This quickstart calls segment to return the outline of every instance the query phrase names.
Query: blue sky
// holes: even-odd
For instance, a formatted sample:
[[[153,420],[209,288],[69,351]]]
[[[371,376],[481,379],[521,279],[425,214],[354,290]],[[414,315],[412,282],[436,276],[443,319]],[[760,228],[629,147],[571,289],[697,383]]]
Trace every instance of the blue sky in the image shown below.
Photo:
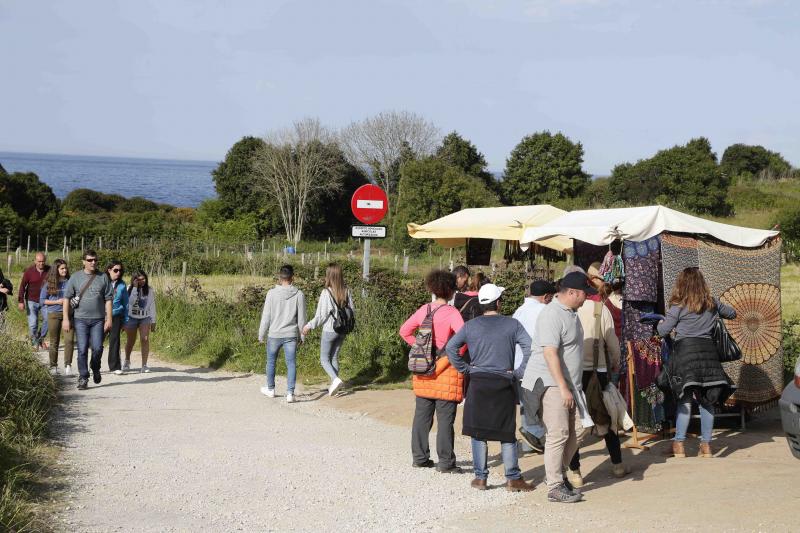
[[[733,142],[760,144],[783,154],[796,167],[800,161],[800,2],[763,0],[717,1],[535,0],[522,1],[458,0],[225,1],[0,0],[0,150],[219,160],[241,135],[260,135],[307,116],[315,116],[334,129],[383,110],[406,109],[422,115],[446,132],[456,130],[477,145],[493,170],[502,170],[509,152],[524,135],[542,130],[559,131],[584,144],[586,171],[606,175],[616,163],[649,157],[656,151],[704,135],[720,155]]]

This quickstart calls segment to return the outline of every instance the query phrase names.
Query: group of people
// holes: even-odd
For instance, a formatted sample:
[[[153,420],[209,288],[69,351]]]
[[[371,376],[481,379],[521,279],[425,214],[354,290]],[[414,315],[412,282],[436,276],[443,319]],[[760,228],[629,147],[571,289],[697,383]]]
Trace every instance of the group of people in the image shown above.
[[[278,272],[278,284],[267,292],[264,303],[258,333],[258,341],[266,344],[266,384],[260,388],[261,393],[270,398],[275,398],[275,378],[278,353],[282,348],[287,368],[287,380],[286,403],[295,403],[296,365],[297,349],[311,330],[322,327],[320,346],[320,363],[331,380],[328,389],[329,396],[335,396],[344,383],[339,376],[339,351],[347,335],[353,328],[355,317],[352,295],[344,279],[341,266],[332,262],[326,269],[323,290],[319,297],[315,313],[310,321],[306,321],[306,303],[304,293],[294,285],[294,268],[290,265],[283,265]]]
[[[138,333],[142,357],[141,372],[148,373],[149,335],[156,327],[156,312],[155,293],[145,272],[138,270],[132,275],[130,285],[126,286],[123,279],[124,267],[120,261],[111,260],[103,272],[97,268],[98,257],[94,250],[86,250],[82,256],[82,269],[71,274],[67,262],[57,258],[51,266],[47,264],[45,254],[37,252],[34,263],[23,272],[18,293],[18,308],[26,313],[31,344],[35,348],[49,351],[50,371],[54,376],[59,374],[58,349],[62,339],[64,344],[63,371],[65,375],[72,375],[73,348],[77,345],[78,389],[87,389],[90,371],[95,384],[102,382],[101,365],[104,339],[108,337],[108,369],[118,375],[130,371],[130,358]],[[125,359],[121,360],[121,333],[126,331]],[[5,298],[13,292],[13,286],[2,292]],[[87,359],[89,348],[92,353],[91,360]]]
[[[611,423],[601,423],[597,402],[603,403],[603,391],[619,379],[622,285],[606,283],[598,274],[599,264],[593,264],[587,271],[570,265],[556,284],[541,280],[530,283],[525,301],[510,318],[501,314],[505,288],[492,284],[481,274],[471,276],[467,267],[460,266],[449,272],[435,269],[426,276],[426,286],[433,296],[432,302],[423,304],[400,328],[399,334],[410,346],[432,340],[435,362],[429,370],[412,375],[416,402],[411,441],[412,467],[435,467],[440,473],[461,473],[454,451],[454,426],[457,405],[463,400],[463,434],[471,437],[474,478],[470,485],[477,490],[487,489],[487,441],[499,441],[508,491],[531,491],[534,486],[523,479],[518,463],[519,448],[516,436],[517,405],[521,405],[521,432],[528,450],[543,453],[548,499],[553,502],[572,503],[582,500],[579,446],[589,432],[604,438],[611,460],[611,474],[622,478],[631,471],[623,464],[619,435],[627,411],[621,396]],[[656,325],[660,336],[674,335],[674,348],[669,363],[670,391],[678,402],[673,457],[685,457],[684,444],[693,402],[698,404],[701,416],[700,457],[710,457],[714,406],[722,403],[735,388],[720,364],[712,334],[717,317],[735,318],[735,310],[713,298],[699,268],[687,268],[679,274],[663,319]],[[428,440],[435,413],[437,420],[437,465],[431,458]]]

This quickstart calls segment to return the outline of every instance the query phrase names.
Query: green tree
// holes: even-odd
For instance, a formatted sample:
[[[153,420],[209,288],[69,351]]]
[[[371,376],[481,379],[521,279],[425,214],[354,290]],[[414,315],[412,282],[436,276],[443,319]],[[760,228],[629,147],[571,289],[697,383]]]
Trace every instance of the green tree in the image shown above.
[[[429,157],[409,162],[402,166],[399,184],[397,211],[392,222],[392,237],[399,247],[420,251],[429,244],[422,240],[412,240],[408,235],[406,226],[409,222],[424,223],[465,208],[496,206],[500,203],[493,192],[489,191],[482,181],[465,173],[461,168],[453,166],[436,157]]]
[[[582,170],[583,150],[581,143],[574,143],[562,133],[552,134],[546,131],[524,137],[512,151],[506,162],[506,167],[500,189],[503,202],[510,205],[525,205],[547,203],[563,198],[574,198],[581,194],[590,181],[590,176]]]
[[[25,173],[16,172],[11,174],[4,173],[0,174],[0,205],[8,205],[22,218],[28,218],[34,215],[42,217],[51,211],[58,211],[59,203],[51,188],[39,179],[37,175],[31,172]]]
[[[108,194],[84,188],[71,190],[64,199],[62,203],[62,207],[64,211],[70,211],[78,213],[86,213],[109,212],[116,210],[120,204],[127,200],[122,196],[115,194]]]
[[[735,144],[728,147],[723,154],[721,161],[721,169],[728,177],[762,178],[771,179],[789,177],[792,173],[792,168],[789,162],[785,160],[781,154],[768,150],[762,146],[756,145]]]
[[[351,198],[356,189],[370,182],[362,171],[346,161],[344,155],[340,152],[338,156],[340,162],[336,165],[342,169],[342,188],[329,194],[315,199],[309,207],[307,236],[322,239],[330,237],[337,239],[349,238],[351,225],[357,222],[352,214],[351,207]]]
[[[267,200],[263,194],[257,193],[254,187],[254,177],[252,165],[255,154],[266,145],[263,139],[250,136],[246,136],[234,144],[227,153],[225,159],[211,172],[217,194],[222,204],[222,212],[227,217],[231,217],[236,214],[249,213],[257,213],[264,208]]]
[[[437,149],[434,155],[452,166],[460,168],[467,174],[480,179],[491,190],[496,190],[497,182],[492,174],[487,169],[488,166],[483,154],[479,152],[473,143],[463,138],[455,130],[444,138],[441,145]]]
[[[657,152],[652,158],[639,161],[635,164],[625,163],[618,165],[614,168],[608,185],[611,200],[632,205],[642,205],[656,203],[683,208],[696,212],[721,216],[730,214],[731,206],[727,200],[727,195],[730,179],[722,173],[707,138],[692,139],[686,146],[678,146]]]

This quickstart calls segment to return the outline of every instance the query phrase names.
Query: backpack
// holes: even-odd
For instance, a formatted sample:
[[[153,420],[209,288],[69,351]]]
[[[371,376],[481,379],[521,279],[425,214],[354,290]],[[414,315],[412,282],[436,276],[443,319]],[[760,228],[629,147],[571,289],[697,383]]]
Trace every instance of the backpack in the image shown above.
[[[334,297],[329,288],[328,291],[336,309],[336,313],[334,317],[333,328],[336,333],[342,335],[348,334],[354,330],[355,326],[355,321],[354,312],[347,302],[344,306],[340,306],[338,302]],[[331,311],[332,316],[335,311]]]
[[[453,302],[456,306],[464,322],[468,322],[474,318],[483,315],[481,311],[481,305],[478,301],[478,296],[467,296],[459,292]],[[456,299],[461,300],[462,297],[468,299],[460,306],[456,304]]]
[[[429,375],[433,373],[437,359],[444,350],[436,350],[433,326],[434,313],[443,306],[432,309],[429,303],[426,315],[417,330],[415,343],[410,349],[408,361],[408,368],[412,373],[420,375]]]

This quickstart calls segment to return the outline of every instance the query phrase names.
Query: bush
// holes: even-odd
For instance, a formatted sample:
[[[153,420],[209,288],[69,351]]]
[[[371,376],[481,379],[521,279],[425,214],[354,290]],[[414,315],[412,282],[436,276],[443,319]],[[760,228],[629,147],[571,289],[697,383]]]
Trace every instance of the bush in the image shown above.
[[[27,344],[13,339],[8,335],[0,333],[0,531],[46,530],[50,527],[37,520],[34,511],[34,497],[28,492],[29,484],[38,468],[36,464],[36,448],[45,431],[50,411],[56,399],[56,385],[45,367],[39,363]]]
[[[794,374],[795,365],[800,354],[800,334],[798,334],[798,326],[800,326],[800,318],[794,317],[790,319],[782,321],[782,327],[783,333],[782,344],[784,360],[784,367],[785,373],[790,379]]]

